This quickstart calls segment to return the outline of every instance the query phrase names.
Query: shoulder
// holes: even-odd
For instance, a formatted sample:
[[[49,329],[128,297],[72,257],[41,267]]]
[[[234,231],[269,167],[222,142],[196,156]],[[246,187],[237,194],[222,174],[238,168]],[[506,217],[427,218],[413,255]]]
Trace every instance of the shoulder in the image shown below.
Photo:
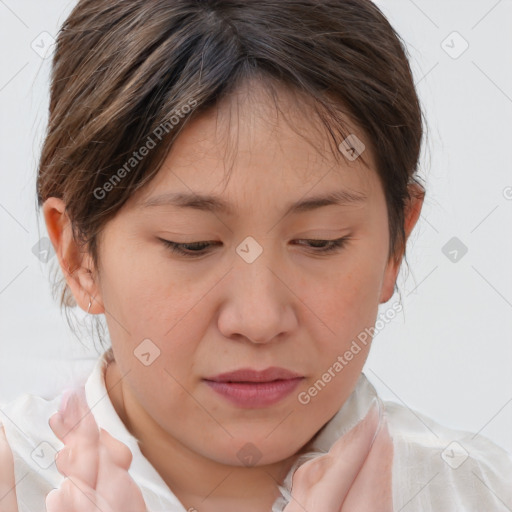
[[[426,512],[438,510],[456,511],[507,510],[512,510],[512,455],[489,439],[479,434],[447,427],[419,412],[393,402],[384,402],[387,419],[395,450],[393,477],[398,510],[405,506],[408,512],[419,510]]]

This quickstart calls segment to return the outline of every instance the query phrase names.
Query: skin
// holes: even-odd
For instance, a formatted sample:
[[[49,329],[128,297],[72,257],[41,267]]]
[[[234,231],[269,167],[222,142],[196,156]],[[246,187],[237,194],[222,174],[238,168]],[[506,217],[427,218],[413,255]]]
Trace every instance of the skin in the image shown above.
[[[3,426],[0,426],[0,512],[18,512],[14,470],[14,462],[12,452],[6,438],[5,432]]]
[[[51,491],[46,498],[46,512],[87,512],[97,510],[104,512],[143,512],[146,508],[142,494],[128,472],[132,458],[131,452],[127,446],[113,437],[103,429],[99,429],[85,399],[85,391],[81,389],[70,396],[64,409],[50,417],[49,423],[53,431],[65,445],[56,455],[56,466],[60,473],[66,477],[58,489]]]
[[[305,511],[326,512],[392,512],[391,474],[393,451],[393,444],[388,432],[385,416],[379,421],[379,409],[374,403],[363,420],[335,442],[328,453],[303,463],[293,474],[292,497],[283,512],[301,512]],[[142,512],[147,510],[141,492],[127,471],[131,462],[131,452],[125,445],[97,426],[88,406],[83,389],[69,397],[66,407],[50,418],[50,426],[66,446],[56,456],[56,467],[65,477],[59,488],[51,491],[46,498],[46,512],[92,512],[98,510],[105,512]]]
[[[327,134],[313,125],[313,116],[283,89],[279,99],[290,123],[275,111],[273,103],[257,85],[240,88],[237,93],[186,126],[154,181],[131,198],[100,235],[100,267],[95,269],[89,255],[75,245],[62,199],[50,198],[42,205],[46,224],[66,279],[80,307],[86,311],[92,296],[91,314],[105,314],[116,361],[107,368],[105,379],[111,402],[128,429],[139,439],[141,450],[187,509],[194,507],[200,512],[268,511],[279,494],[277,487],[300,452],[341,407],[355,387],[370,348],[369,342],[307,406],[298,402],[298,393],[308,390],[349,347],[358,334],[375,323],[379,305],[392,297],[401,259],[388,259],[388,222],[384,191],[374,170],[365,168],[360,160],[336,162],[327,145]],[[203,378],[242,367],[263,368],[280,365],[305,377],[295,391],[277,404],[264,408],[242,409],[226,401],[203,382]],[[172,191],[218,194],[233,206],[233,216],[168,206],[141,208],[144,199]],[[328,206],[305,212],[283,216],[287,203],[340,188],[367,194],[367,201],[358,205]],[[182,243],[205,241],[220,242],[199,258],[174,255],[157,237]],[[303,241],[308,239],[329,240],[349,235],[345,248],[323,256]],[[234,250],[249,235],[264,249],[255,262],[247,263]],[[159,347],[160,355],[147,367],[132,353],[146,337]],[[405,230],[408,238],[420,214],[424,197],[413,198],[406,211]],[[236,453],[248,442],[256,446],[261,456],[254,468],[243,466]],[[227,185],[223,182],[226,158],[235,148],[232,175]],[[291,127],[306,127],[309,143]],[[353,125],[351,131],[366,143],[365,135]],[[367,142],[366,159],[372,156]]]

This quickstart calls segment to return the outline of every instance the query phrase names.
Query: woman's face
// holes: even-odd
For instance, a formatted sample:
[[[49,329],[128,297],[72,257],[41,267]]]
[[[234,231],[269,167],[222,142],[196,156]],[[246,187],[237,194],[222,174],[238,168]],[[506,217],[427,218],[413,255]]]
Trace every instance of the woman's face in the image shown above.
[[[311,124],[313,118],[283,93],[281,106],[295,130],[275,111],[273,101],[256,88],[240,93],[186,126],[156,178],[139,195],[132,197],[101,235],[99,279],[95,300],[103,305],[125,395],[167,435],[197,454],[227,464],[241,466],[246,455],[257,464],[270,464],[295,454],[337,411],[352,392],[371,346],[357,337],[375,324],[379,304],[391,298],[398,268],[388,261],[388,218],[383,190],[375,171],[365,168],[360,159],[334,161],[325,136]],[[284,368],[300,376],[294,386],[282,384],[276,396],[266,384],[209,384],[205,379],[240,369],[264,370],[270,367]],[[305,203],[303,207],[291,208],[294,204],[337,193],[342,197],[346,192],[366,199],[338,204]],[[211,246],[188,247],[189,255],[175,254],[162,240],[185,244],[209,241]],[[326,243],[313,244],[307,240],[332,240],[347,237],[343,247],[322,253]],[[214,202],[184,200],[190,195],[215,197],[229,208],[224,211]],[[356,340],[360,349],[350,359],[344,356]],[[215,389],[222,388],[241,397],[237,402]],[[165,194],[183,195],[180,205]],[[230,164],[233,170],[227,185],[223,180]],[[312,144],[295,132],[300,126]],[[313,146],[324,146],[324,152],[316,152]],[[364,156],[373,165],[368,148]],[[353,131],[363,141],[363,134]]]

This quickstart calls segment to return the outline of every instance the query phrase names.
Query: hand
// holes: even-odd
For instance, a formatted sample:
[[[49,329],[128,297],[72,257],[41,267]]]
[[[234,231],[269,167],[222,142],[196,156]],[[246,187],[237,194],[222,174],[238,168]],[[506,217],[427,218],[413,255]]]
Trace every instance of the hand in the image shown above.
[[[0,423],[0,512],[18,512],[17,501],[16,488],[14,470],[14,461],[12,451],[6,437],[3,425]]]
[[[70,393],[64,410],[50,416],[49,424],[55,434],[65,445],[56,455],[56,466],[60,473],[66,477],[59,488],[51,491],[46,498],[47,512],[147,512],[142,493],[131,477],[128,472],[132,459],[132,454],[128,447],[104,430],[99,429],[86,402],[84,389]]]
[[[292,480],[292,499],[282,512],[393,512],[392,493],[392,475],[393,443],[387,429],[385,417],[372,445],[372,443],[379,420],[377,407],[373,407],[364,420],[335,442],[328,453],[306,462],[295,471]]]

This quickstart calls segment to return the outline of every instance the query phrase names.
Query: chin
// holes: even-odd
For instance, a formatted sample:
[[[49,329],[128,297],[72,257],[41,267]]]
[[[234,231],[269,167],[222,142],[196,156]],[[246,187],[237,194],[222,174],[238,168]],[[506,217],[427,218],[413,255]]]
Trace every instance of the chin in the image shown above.
[[[284,440],[276,439],[272,442],[266,441],[258,441],[256,437],[252,438],[246,435],[245,437],[232,439],[225,445],[214,451],[203,452],[203,455],[220,463],[231,466],[248,467],[253,467],[274,464],[282,461],[294,455],[300,447],[300,443],[297,443],[297,449],[291,448]],[[263,435],[260,439],[264,439]]]

